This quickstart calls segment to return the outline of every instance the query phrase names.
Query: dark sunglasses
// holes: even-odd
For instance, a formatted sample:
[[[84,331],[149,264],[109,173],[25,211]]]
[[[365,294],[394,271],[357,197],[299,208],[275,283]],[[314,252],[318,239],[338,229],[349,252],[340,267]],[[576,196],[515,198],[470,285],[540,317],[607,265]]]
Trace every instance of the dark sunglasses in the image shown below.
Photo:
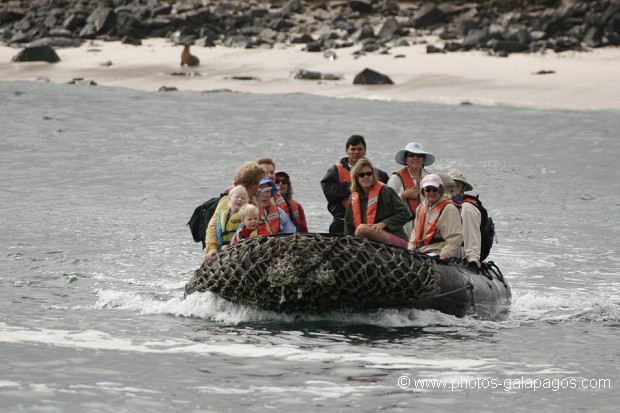
[[[289,183],[289,181],[285,179],[276,179],[275,183],[278,184],[284,184],[288,185]]]
[[[428,186],[424,188],[424,191],[427,192],[438,192],[439,190],[438,188],[430,186]]]
[[[359,177],[369,177],[373,175],[375,173],[373,172],[363,172],[358,174]]]
[[[415,157],[424,158],[424,155],[420,154],[412,153],[408,152],[407,154],[406,152],[406,157]]]

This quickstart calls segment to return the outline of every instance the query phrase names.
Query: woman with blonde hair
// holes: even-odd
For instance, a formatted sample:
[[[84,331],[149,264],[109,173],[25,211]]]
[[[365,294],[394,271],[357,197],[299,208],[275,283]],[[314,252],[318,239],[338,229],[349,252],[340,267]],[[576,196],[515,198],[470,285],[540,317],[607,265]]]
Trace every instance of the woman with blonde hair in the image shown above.
[[[407,249],[408,242],[403,227],[410,215],[408,208],[397,193],[391,188],[379,181],[377,171],[368,159],[362,158],[356,162],[351,171],[351,197],[345,215],[345,234],[366,238]]]

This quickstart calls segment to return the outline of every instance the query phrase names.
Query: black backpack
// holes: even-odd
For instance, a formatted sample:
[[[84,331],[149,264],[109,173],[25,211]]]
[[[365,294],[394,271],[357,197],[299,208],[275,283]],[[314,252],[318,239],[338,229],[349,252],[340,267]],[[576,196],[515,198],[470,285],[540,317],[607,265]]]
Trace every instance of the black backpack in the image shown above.
[[[480,200],[478,195],[474,196],[470,195],[464,195],[463,199],[471,199],[475,201],[481,214],[481,223],[480,227],[481,235],[481,242],[480,261],[485,260],[489,255],[493,244],[496,239],[495,226],[492,218],[488,216],[488,212]]]
[[[190,219],[186,225],[190,227],[193,238],[195,242],[202,242],[202,249],[206,249],[205,236],[207,227],[211,219],[220,200],[227,193],[222,193],[217,197],[211,198],[202,204],[196,207]]]

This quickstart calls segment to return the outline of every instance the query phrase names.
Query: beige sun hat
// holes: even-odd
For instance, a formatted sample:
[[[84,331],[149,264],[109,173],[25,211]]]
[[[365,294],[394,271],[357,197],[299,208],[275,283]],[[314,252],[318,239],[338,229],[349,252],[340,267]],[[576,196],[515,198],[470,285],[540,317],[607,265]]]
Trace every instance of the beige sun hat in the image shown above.
[[[451,194],[453,194],[455,185],[455,181],[454,180],[449,174],[445,173],[440,173],[440,172],[436,174],[441,178],[446,193]]]
[[[406,155],[408,152],[411,153],[424,155],[424,166],[429,166],[435,162],[435,156],[428,152],[424,150],[423,146],[417,142],[413,142],[406,145],[404,149],[399,150],[395,156],[395,160],[398,164],[402,165],[406,165]]]
[[[459,172],[454,170],[453,170],[448,173],[448,175],[455,181],[459,181],[463,183],[465,190],[465,191],[469,191],[473,190],[473,186],[467,181],[466,177]]]

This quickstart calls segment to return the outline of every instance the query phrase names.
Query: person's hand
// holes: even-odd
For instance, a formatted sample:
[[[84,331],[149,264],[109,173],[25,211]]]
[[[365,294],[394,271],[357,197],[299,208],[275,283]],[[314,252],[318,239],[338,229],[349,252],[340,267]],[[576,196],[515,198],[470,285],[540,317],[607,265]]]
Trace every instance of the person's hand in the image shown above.
[[[413,198],[418,198],[420,194],[420,192],[419,190],[414,188],[409,188],[411,189],[404,190],[401,194],[402,198],[410,199]]]
[[[385,223],[381,222],[379,223],[370,225],[370,228],[373,232],[378,233],[385,229],[386,225]]]
[[[216,252],[217,251],[209,251],[205,256],[205,260],[203,261],[207,262],[211,259]]]

